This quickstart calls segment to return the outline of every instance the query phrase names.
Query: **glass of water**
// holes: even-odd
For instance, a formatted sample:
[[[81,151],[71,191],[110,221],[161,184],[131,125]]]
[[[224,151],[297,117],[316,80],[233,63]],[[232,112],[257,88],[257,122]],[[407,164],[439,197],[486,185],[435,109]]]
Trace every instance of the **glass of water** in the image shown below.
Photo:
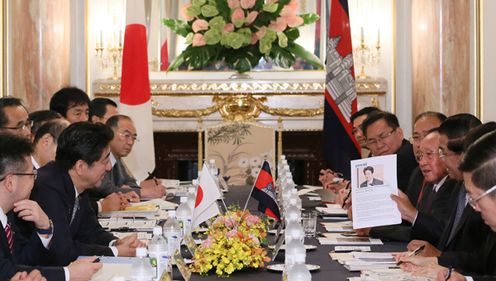
[[[305,234],[305,237],[315,237],[316,235],[317,216],[317,212],[313,210],[311,211],[306,211],[302,213],[302,223]]]

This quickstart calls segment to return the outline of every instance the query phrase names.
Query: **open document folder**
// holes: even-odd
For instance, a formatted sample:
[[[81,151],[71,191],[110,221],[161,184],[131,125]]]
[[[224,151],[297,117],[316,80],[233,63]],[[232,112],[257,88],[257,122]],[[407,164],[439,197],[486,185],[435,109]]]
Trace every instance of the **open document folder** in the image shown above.
[[[401,215],[396,204],[391,198],[391,194],[398,195],[397,178],[397,159],[396,155],[387,155],[351,161],[351,173],[352,201],[353,229],[367,228],[371,227],[397,224],[401,223]]]

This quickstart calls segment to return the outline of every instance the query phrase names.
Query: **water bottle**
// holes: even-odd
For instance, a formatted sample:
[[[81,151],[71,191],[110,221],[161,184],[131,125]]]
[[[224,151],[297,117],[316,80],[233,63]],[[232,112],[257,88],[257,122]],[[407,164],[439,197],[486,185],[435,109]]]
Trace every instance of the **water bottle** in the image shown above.
[[[162,234],[163,232],[161,226],[157,226],[153,228],[153,236],[148,245],[148,253],[151,260],[152,264],[154,264],[156,268],[154,276],[157,281],[161,279],[161,276],[165,273],[166,275],[169,271],[169,263],[170,257],[168,251],[168,244],[166,238]]]
[[[163,233],[167,240],[168,244],[168,252],[171,257],[173,256],[176,250],[180,249],[181,235],[181,228],[179,224],[176,219],[176,211],[172,210],[168,211],[169,217],[163,227]],[[175,259],[171,259],[173,263],[173,261]]]
[[[219,174],[219,171],[216,165],[215,160],[216,159],[210,159],[209,162],[209,171],[214,179],[218,179],[217,178]]]
[[[285,256],[285,271],[288,272],[291,268],[293,266],[296,264],[301,263],[305,264],[306,254],[306,250],[303,243],[297,240],[293,240],[288,243],[286,243]]]
[[[193,180],[193,187],[189,187],[187,191],[187,198],[188,206],[189,204],[191,210],[193,211],[196,203],[196,192],[198,184],[198,180]]]
[[[311,278],[312,280],[311,274],[305,264],[298,263],[298,264],[293,265],[288,271],[287,276],[287,280],[290,281],[311,281]]]
[[[137,248],[136,251],[136,258],[132,265],[131,272],[131,280],[134,281],[152,281],[152,280],[154,276],[154,272],[149,260],[146,256],[147,256],[147,252],[146,248]]]
[[[189,204],[188,203],[188,198],[186,197],[181,197],[180,200],[180,204],[176,211],[176,216],[179,223],[182,229],[182,233],[181,237],[183,237],[186,235],[191,233],[192,217],[192,209],[191,209]]]

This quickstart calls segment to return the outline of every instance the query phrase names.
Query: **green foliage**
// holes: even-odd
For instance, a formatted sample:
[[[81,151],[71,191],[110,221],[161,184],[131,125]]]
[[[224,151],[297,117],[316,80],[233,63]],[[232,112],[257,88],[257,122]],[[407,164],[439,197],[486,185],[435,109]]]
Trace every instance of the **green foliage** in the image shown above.
[[[163,19],[162,21],[164,25],[165,25],[170,28],[173,32],[181,36],[186,37],[192,30],[191,25],[190,25],[185,21],[181,20],[169,19]]]

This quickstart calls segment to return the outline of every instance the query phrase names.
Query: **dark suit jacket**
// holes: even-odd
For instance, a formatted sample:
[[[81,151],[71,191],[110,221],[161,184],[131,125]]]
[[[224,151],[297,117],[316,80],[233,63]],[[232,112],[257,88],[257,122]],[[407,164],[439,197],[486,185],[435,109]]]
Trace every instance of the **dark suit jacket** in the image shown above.
[[[411,239],[416,239],[428,241],[433,245],[437,245],[452,211],[456,204],[456,198],[458,189],[456,188],[457,181],[448,178],[435,194],[424,191],[421,199],[421,203],[418,208],[419,211],[411,232]],[[429,201],[427,197],[433,195],[434,196],[430,201],[430,203],[423,205],[423,202]],[[432,188],[434,185],[429,185],[425,187]]]
[[[464,209],[462,215],[454,233],[453,238],[449,240],[450,235],[453,227],[457,206],[454,207],[450,217],[442,234],[437,248],[443,252],[441,256],[437,259],[439,264],[447,267],[451,265],[460,252],[467,252],[481,250],[488,236],[491,232],[491,229],[484,222],[481,217],[480,213],[476,212],[468,203]],[[458,185],[458,193],[464,191],[464,186],[461,181]]]
[[[402,145],[398,151],[396,152],[397,156],[397,180],[398,188],[402,191],[406,193],[408,186],[410,178],[413,172],[418,166],[418,164],[414,156],[413,150],[413,146],[407,140],[403,140]]]
[[[98,199],[104,198],[112,193],[116,192],[120,192],[127,193],[125,192],[135,191],[140,196],[140,187],[137,183],[136,179],[129,174],[126,169],[124,165],[120,159],[116,159],[116,163],[112,168],[112,170],[106,173],[101,185],[98,187],[87,191],[90,197]],[[122,188],[123,184],[132,188]]]
[[[373,178],[371,186],[379,185],[383,185],[384,184],[383,181],[376,178]],[[360,187],[367,187],[367,181],[365,181],[360,184]]]
[[[31,197],[33,200],[37,201],[44,211],[52,220],[54,224],[54,237],[50,249],[56,253],[56,259],[55,263],[58,265],[65,265],[76,259],[78,256],[99,255],[114,256],[111,250],[108,246],[111,241],[117,238],[110,233],[104,230],[99,223],[93,210],[90,206],[88,198],[85,192],[79,195],[80,201],[80,206],[71,225],[70,222],[75,202],[75,194],[74,185],[67,171],[54,162],[51,162],[38,170],[38,176],[35,182]]]
[[[421,168],[417,166],[414,170],[411,175],[406,193],[410,201],[414,206],[418,207],[417,204],[419,200],[419,197],[422,191],[422,189],[424,185],[424,177],[420,169]]]
[[[14,241],[13,253],[10,252],[5,234],[4,227],[0,225],[0,280],[8,280],[19,271],[30,271],[37,268],[47,280],[65,280],[65,275],[62,267],[44,267],[36,266],[34,265],[42,264],[44,259],[47,259],[50,255],[43,245],[37,234],[33,233],[29,238],[23,236],[22,232],[17,228],[15,219],[12,214],[8,214],[9,220],[11,223],[11,228],[13,233]]]

